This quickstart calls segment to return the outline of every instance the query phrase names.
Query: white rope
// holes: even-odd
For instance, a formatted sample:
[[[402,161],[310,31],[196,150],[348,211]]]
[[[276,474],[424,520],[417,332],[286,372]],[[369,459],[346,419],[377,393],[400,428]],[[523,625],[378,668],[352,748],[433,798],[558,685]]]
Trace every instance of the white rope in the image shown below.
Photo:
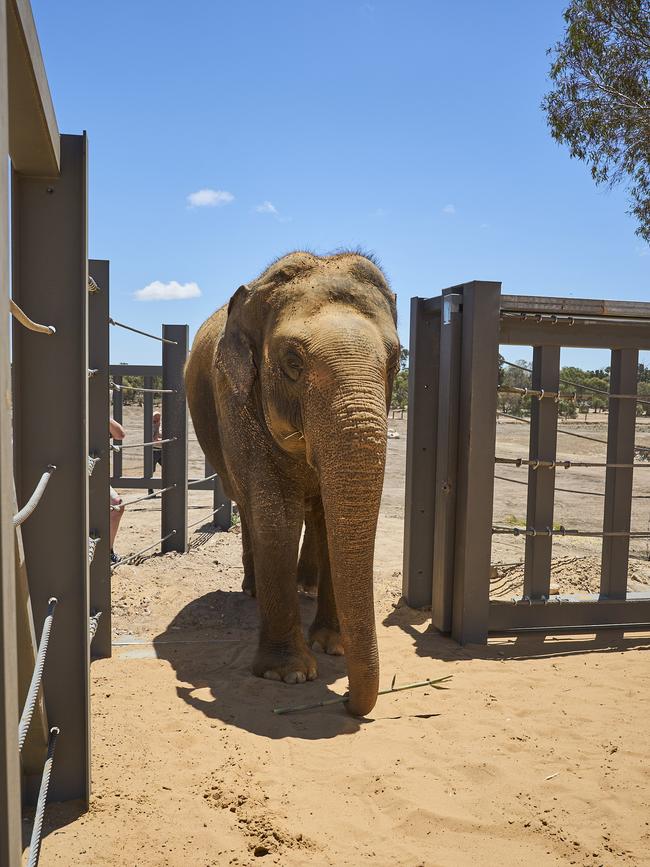
[[[45,808],[49,786],[55,748],[56,739],[60,732],[59,727],[51,727],[50,732],[47,757],[44,766],[34,820],[34,824],[30,841],[28,867],[37,867],[39,859],[42,836],[42,828]]]
[[[89,631],[90,643],[92,643],[96,633],[98,627],[98,623],[102,613],[100,610],[93,615],[90,616],[89,623]]]
[[[25,703],[21,716],[18,728],[19,751],[21,752],[30,726],[42,680],[43,671],[47,652],[54,613],[58,600],[52,596],[48,601],[48,607],[42,630],[33,673]]]
[[[94,559],[97,544],[101,541],[100,537],[89,537],[88,543],[88,561],[91,565]]]
[[[42,325],[37,323],[30,319],[18,305],[10,298],[10,313],[25,327],[31,331],[48,335],[52,335],[56,333],[56,327],[49,325]]]
[[[53,474],[57,470],[55,465],[49,465],[47,470],[43,473],[32,494],[28,501],[22,509],[13,516],[13,527],[20,526],[34,511],[38,505],[47,486]]]
[[[149,393],[170,394],[177,393],[175,389],[152,388],[148,388],[124,385],[113,383],[112,386],[115,390],[122,391],[126,390],[131,391],[135,391]]]
[[[96,464],[100,461],[100,457],[96,456],[88,456],[88,473],[89,477],[92,476]]]

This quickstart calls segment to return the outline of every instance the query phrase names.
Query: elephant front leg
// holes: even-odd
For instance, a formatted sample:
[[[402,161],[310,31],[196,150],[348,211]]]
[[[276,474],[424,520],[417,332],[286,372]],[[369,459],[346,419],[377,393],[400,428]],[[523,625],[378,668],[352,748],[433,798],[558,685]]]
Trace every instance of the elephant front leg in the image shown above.
[[[317,666],[315,658],[307,646],[302,632],[296,587],[296,566],[302,516],[284,528],[273,527],[255,522],[251,530],[256,568],[255,581],[260,614],[260,626],[259,645],[252,671],[258,676],[290,683],[302,683],[317,677]]]
[[[323,507],[320,499],[312,511],[314,539],[314,547],[317,553],[319,582],[318,587],[318,600],[316,616],[309,630],[309,643],[312,649],[334,655],[343,655],[344,651],[333,589],[326,529]]]

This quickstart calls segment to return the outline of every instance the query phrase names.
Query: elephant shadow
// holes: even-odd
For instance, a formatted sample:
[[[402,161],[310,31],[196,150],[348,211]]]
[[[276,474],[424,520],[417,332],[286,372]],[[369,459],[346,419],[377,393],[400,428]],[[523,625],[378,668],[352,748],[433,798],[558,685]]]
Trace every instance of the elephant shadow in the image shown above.
[[[363,722],[347,714],[342,703],[284,715],[274,714],[274,708],[317,703],[340,695],[347,687],[345,659],[317,653],[319,674],[317,680],[300,685],[290,685],[256,677],[250,672],[257,644],[258,618],[256,601],[242,592],[216,590],[193,600],[181,609],[153,642],[157,658],[168,661],[178,677],[177,696],[208,719],[247,730],[255,734],[276,739],[290,737],[311,740],[326,739],[358,731]],[[313,619],[316,602],[306,597],[300,597],[301,618],[305,628]],[[342,679],[336,691],[329,689],[330,685]]]

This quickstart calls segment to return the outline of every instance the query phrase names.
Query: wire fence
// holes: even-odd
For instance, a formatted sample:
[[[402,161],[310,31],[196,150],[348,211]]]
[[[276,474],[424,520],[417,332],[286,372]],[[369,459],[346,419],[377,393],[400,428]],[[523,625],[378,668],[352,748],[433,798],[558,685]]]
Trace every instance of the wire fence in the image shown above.
[[[178,342],[165,338],[143,331],[132,326],[127,325],[116,320],[109,316],[109,322],[110,324],[138,334],[158,341],[162,343],[177,345]]]

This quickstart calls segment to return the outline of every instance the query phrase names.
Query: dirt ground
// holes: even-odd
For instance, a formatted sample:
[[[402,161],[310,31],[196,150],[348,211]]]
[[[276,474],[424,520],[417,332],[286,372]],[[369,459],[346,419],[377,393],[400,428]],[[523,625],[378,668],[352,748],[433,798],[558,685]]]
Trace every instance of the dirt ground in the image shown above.
[[[346,691],[344,660],[319,654],[320,679],[294,687],[254,678],[249,671],[256,640],[256,602],[241,594],[240,538],[237,532],[208,534],[199,525],[189,554],[151,557],[141,565],[119,567],[113,578],[114,657],[93,663],[93,797],[88,814],[69,804],[48,806],[42,863],[54,865],[249,865],[261,858],[278,865],[518,865],[650,865],[650,657],[650,633],[603,632],[576,636],[532,636],[492,640],[487,647],[462,647],[429,629],[428,615],[400,604],[406,421],[389,423],[402,436],[389,441],[387,470],[375,559],[376,611],[383,685],[453,674],[449,691],[419,690],[380,698],[368,720],[353,720],[339,705],[285,716],[273,715],[273,707],[316,701]],[[599,578],[599,539],[562,539],[554,547],[553,582],[561,592],[595,591]],[[144,547],[160,531],[158,500],[129,507],[115,547],[124,555]],[[599,529],[602,519],[603,497],[558,492],[555,520],[568,528]],[[526,487],[497,479],[494,518],[502,527],[525,523]],[[526,456],[528,426],[510,421],[498,425],[497,455]],[[557,486],[597,493],[603,491],[604,469],[558,470]],[[633,529],[647,531],[650,519],[650,468],[636,472]],[[645,539],[632,544],[630,590],[650,584],[650,567]],[[560,435],[559,455],[568,459],[604,457],[604,446]],[[508,565],[494,572],[493,596],[521,594],[522,568]],[[496,536],[492,562],[509,565],[522,560],[523,539]],[[190,522],[211,511],[209,492],[190,493]],[[605,415],[586,423],[566,422],[573,430],[606,437]],[[124,420],[131,437],[139,437],[142,421],[137,409],[129,408]],[[525,482],[526,470],[499,465],[497,475]],[[189,472],[202,476],[202,457],[193,439]],[[315,602],[302,597],[303,623],[308,624]],[[650,425],[639,425],[638,443],[650,445]],[[137,472],[137,457],[130,456],[124,466]]]

